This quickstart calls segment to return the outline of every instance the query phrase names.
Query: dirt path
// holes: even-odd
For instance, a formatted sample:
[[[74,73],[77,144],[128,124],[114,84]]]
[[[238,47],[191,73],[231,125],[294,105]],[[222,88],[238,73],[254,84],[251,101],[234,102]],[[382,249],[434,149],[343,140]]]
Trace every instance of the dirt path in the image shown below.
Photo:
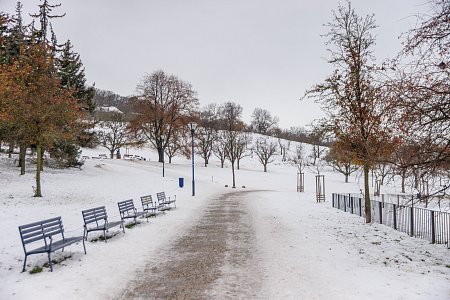
[[[119,299],[196,299],[227,298],[240,299],[257,298],[262,278],[262,273],[259,265],[254,232],[251,217],[247,212],[245,198],[249,192],[235,192],[214,199],[206,209],[206,213],[197,224],[194,224],[187,234],[178,240],[162,254],[159,262],[151,263],[130,282],[127,289],[120,295]]]

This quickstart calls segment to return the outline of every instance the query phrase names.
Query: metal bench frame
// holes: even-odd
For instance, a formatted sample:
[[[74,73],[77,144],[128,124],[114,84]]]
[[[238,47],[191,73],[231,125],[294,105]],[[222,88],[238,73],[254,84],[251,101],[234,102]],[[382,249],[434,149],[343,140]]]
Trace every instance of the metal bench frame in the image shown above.
[[[157,195],[158,203],[163,206],[166,207],[166,210],[170,210],[172,208],[171,205],[172,203],[176,209],[176,196],[175,194],[174,199],[171,200],[170,197],[167,199],[165,193],[166,192],[158,192]]]
[[[144,216],[144,212],[138,212],[134,205],[133,200],[134,199],[128,199],[130,200],[126,200],[119,202],[118,203],[119,211],[121,218],[122,222],[125,219],[130,218],[134,219],[135,226],[137,223],[137,218],[140,217]]]
[[[105,244],[107,241],[106,236],[106,232],[111,228],[120,225],[120,226],[125,234],[124,225],[123,227],[124,220],[109,222],[105,206],[95,208],[84,210],[82,212],[84,223],[84,233],[83,235],[85,240],[87,241],[87,237],[89,232],[94,231],[103,231],[104,238]]]
[[[144,214],[144,215],[147,219],[147,222],[149,217],[156,217],[158,208],[156,205],[156,202],[153,202],[152,197],[151,195],[140,196],[141,200],[141,202]]]
[[[27,259],[28,255],[44,253],[47,253],[48,257],[48,262],[51,272],[53,271],[51,257],[51,253],[61,249],[63,252],[65,247],[77,242],[82,241],[83,243],[84,253],[86,254],[85,242],[83,236],[69,237],[68,238],[64,236],[64,229],[61,216],[53,218],[18,226],[25,255],[22,272],[25,272]],[[27,245],[34,242],[37,242],[42,240],[44,244],[40,247],[30,250],[27,249]],[[60,235],[62,239],[56,240],[56,236]]]

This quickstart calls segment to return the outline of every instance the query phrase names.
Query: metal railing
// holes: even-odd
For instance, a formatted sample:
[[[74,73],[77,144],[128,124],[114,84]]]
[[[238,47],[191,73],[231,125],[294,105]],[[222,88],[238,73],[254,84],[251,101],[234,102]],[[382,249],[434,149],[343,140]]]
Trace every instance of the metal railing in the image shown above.
[[[433,209],[402,205],[386,202],[371,200],[372,220],[377,223],[386,225],[399,231],[404,232],[411,236],[427,240],[432,243],[445,244],[450,248],[450,213],[432,210]],[[351,194],[340,194],[332,193],[332,206],[341,210],[364,217],[365,217],[365,202],[363,195]]]

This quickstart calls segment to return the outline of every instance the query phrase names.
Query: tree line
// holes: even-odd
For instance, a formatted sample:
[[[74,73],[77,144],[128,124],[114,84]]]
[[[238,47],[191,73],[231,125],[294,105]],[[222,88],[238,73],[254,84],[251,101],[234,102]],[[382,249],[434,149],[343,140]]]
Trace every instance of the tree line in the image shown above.
[[[64,16],[51,13],[60,5],[51,5],[45,0],[39,6],[39,13],[32,15],[40,24],[37,29],[34,23],[23,26],[20,2],[14,16],[0,13],[0,103],[0,140],[20,148],[20,164],[24,167],[25,150],[31,147],[37,151],[37,164],[40,171],[44,150],[53,156],[76,157],[80,145],[99,143],[110,151],[111,158],[121,147],[149,144],[157,150],[160,163],[166,155],[170,162],[175,155],[190,155],[188,122],[197,122],[195,152],[203,158],[204,166],[208,166],[211,156],[217,156],[223,168],[225,161],[230,161],[235,188],[235,169],[239,169],[242,158],[255,154],[266,171],[275,154],[280,154],[284,161],[290,160],[301,171],[308,166],[319,174],[322,161],[326,161],[347,177],[359,167],[363,170],[367,222],[370,222],[369,172],[375,172],[377,177],[383,179],[390,169],[401,177],[403,192],[407,178],[413,177],[415,186],[432,178],[441,180],[436,194],[448,197],[450,157],[449,45],[450,4],[444,0],[431,0],[433,14],[420,18],[417,27],[404,34],[404,48],[395,58],[380,65],[375,62],[373,48],[376,40],[373,31],[376,27],[374,15],[360,17],[348,1],[333,12],[332,20],[327,24],[326,42],[330,55],[329,62],[334,68],[332,74],[306,92],[303,98],[310,98],[320,103],[328,116],[318,122],[310,132],[298,126],[283,130],[278,127],[278,118],[263,108],[254,108],[251,124],[246,125],[242,119],[243,108],[236,102],[212,103],[200,108],[196,92],[191,84],[174,75],[158,70],[144,75],[137,85],[137,94],[130,97],[121,97],[111,92],[87,87],[81,60],[69,41],[59,46],[50,19]],[[293,156],[287,157],[291,141],[312,144],[312,154],[305,158],[303,146],[297,145]],[[105,114],[94,113],[95,100],[98,106],[117,106],[121,112]],[[260,133],[259,137],[253,142],[251,132]],[[325,146],[331,148],[326,155]]]

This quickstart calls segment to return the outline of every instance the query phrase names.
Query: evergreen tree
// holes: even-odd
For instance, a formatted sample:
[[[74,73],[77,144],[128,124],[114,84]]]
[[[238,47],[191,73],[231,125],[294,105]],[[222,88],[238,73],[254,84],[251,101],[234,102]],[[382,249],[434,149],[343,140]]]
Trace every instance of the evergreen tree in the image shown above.
[[[40,25],[40,29],[36,32],[36,36],[39,42],[48,44],[52,44],[48,38],[49,28],[51,29],[50,32],[52,31],[50,21],[50,19],[63,17],[67,14],[58,15],[52,14],[53,9],[61,6],[61,4],[50,5],[48,0],[43,0],[43,3],[39,5],[39,13],[35,14],[30,14],[31,17],[39,19]]]
[[[73,51],[71,43],[69,39],[64,45],[64,47],[61,52],[61,55],[57,61],[58,63],[58,71],[61,78],[62,88],[74,90],[75,94],[74,96],[78,101],[80,108],[92,114],[95,108],[95,104],[93,100],[95,92],[94,87],[87,87],[86,82],[85,71],[79,54]]]

